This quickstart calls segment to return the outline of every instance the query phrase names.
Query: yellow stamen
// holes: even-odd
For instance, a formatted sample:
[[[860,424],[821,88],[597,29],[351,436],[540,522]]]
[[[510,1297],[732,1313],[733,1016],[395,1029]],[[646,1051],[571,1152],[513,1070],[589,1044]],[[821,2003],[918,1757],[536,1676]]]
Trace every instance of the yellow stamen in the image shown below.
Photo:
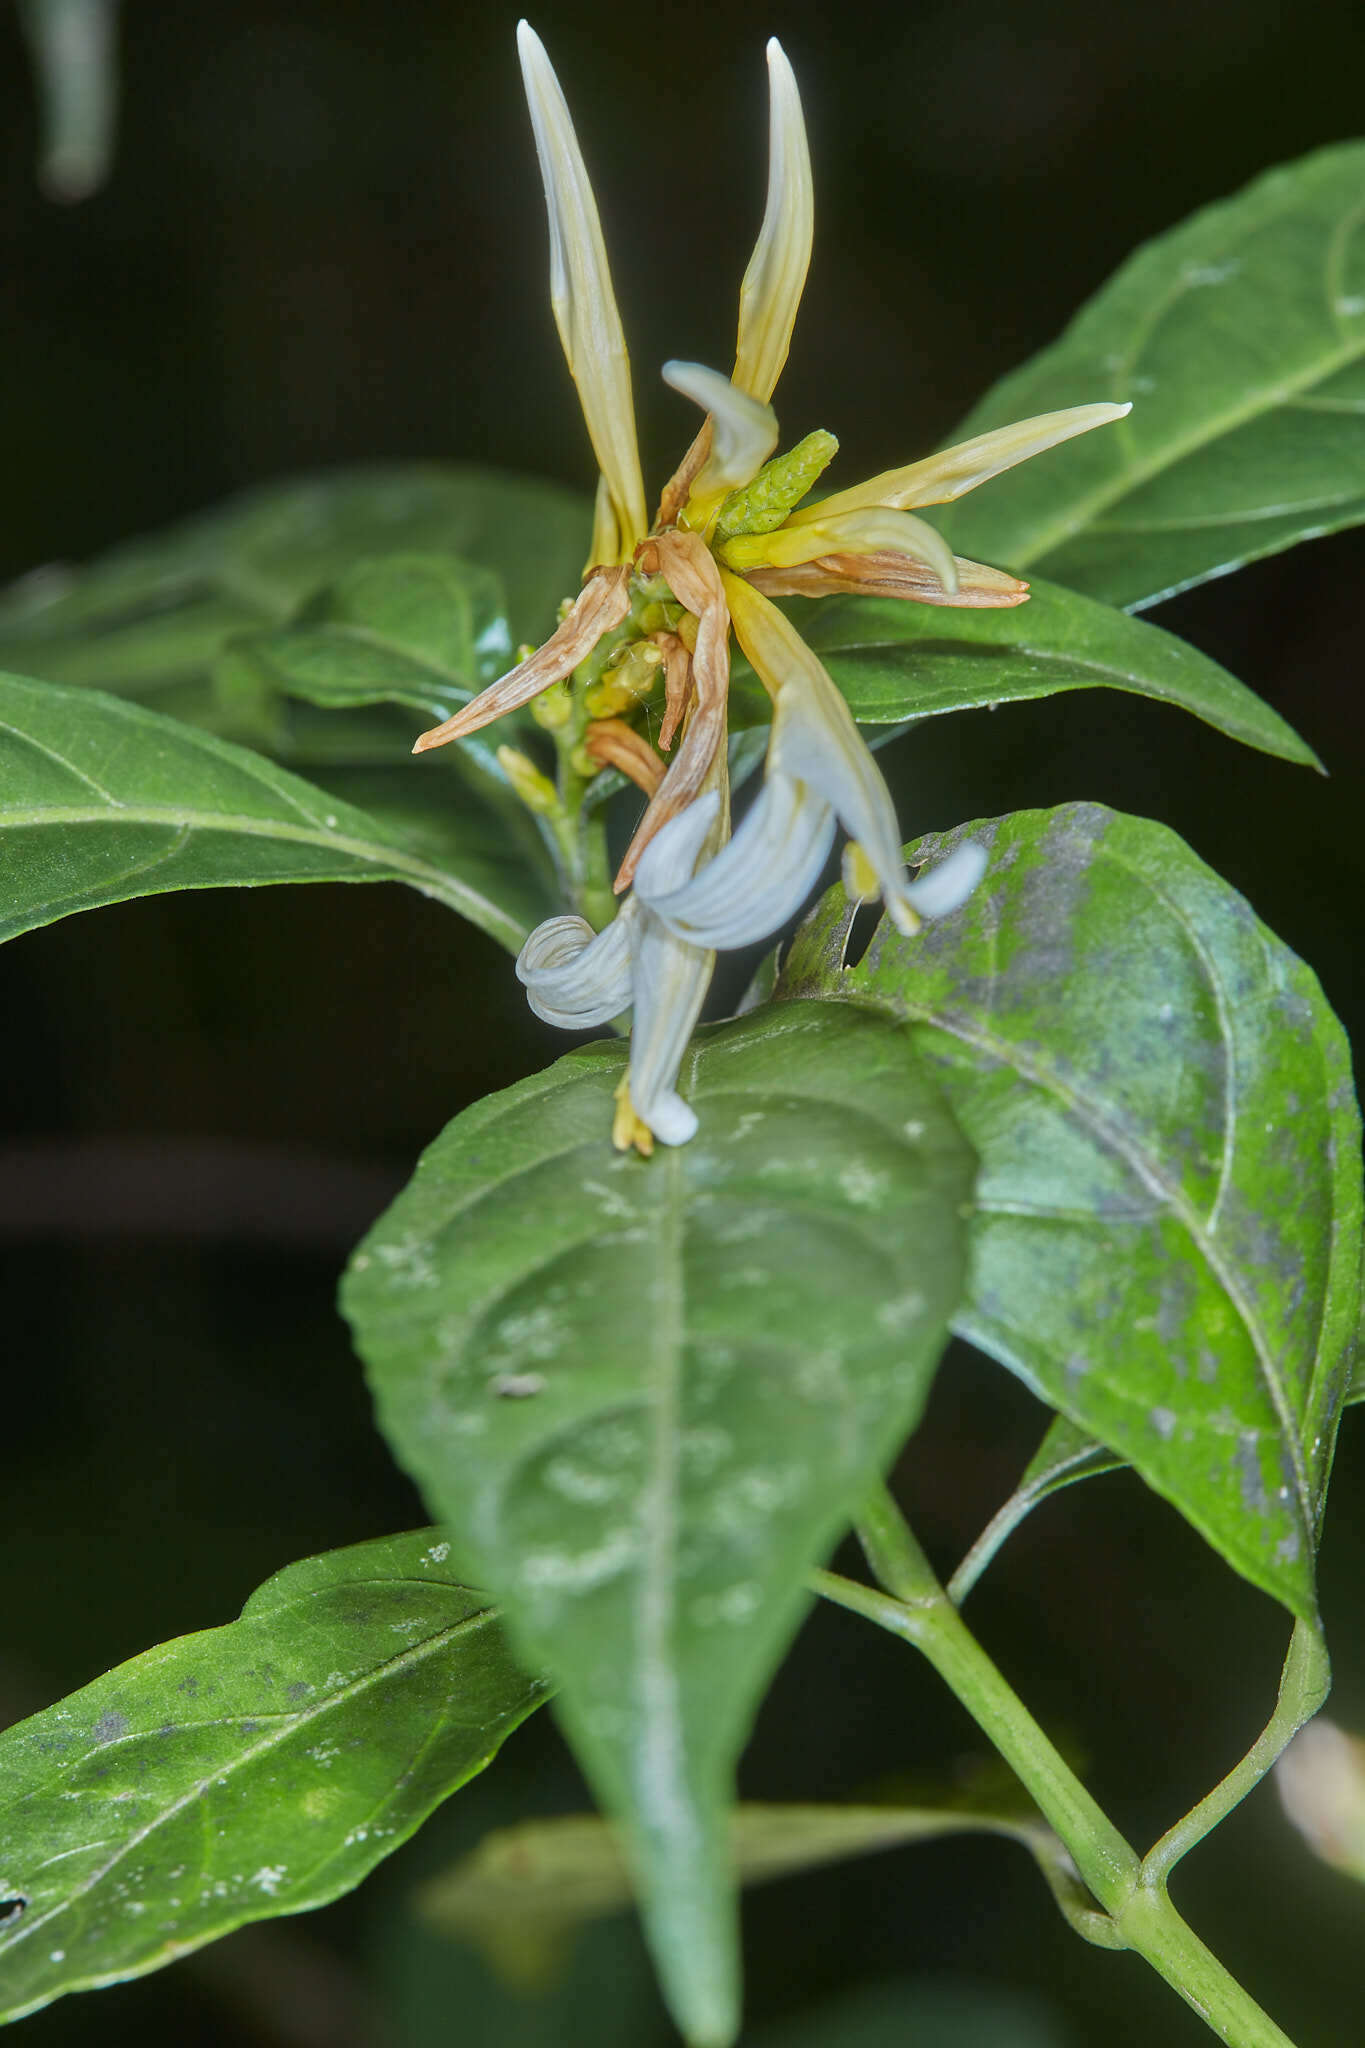
[[[635,1112],[629,1092],[629,1077],[628,1072],[622,1079],[615,1093],[616,1107],[612,1132],[612,1144],[617,1151],[624,1152],[634,1149],[645,1159],[653,1155],[654,1134]]]

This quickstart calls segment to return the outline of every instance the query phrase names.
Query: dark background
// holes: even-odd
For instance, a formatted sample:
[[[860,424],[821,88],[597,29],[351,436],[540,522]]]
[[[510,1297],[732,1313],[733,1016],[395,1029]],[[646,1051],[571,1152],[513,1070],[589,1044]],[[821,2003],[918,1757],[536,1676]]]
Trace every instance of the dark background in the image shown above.
[[[31,1711],[162,1637],[229,1619],[259,1580],[295,1557],[426,1519],[377,1437],[331,1293],[345,1251],[449,1114],[554,1056],[493,945],[403,890],[334,888],[151,899],[57,925],[6,953],[0,1002],[0,1235],[7,1318],[0,1722]],[[13,14],[0,10],[0,575],[86,555],[263,479],[360,460],[474,458],[587,486],[590,461],[546,306],[546,230],[507,10],[419,0],[128,2],[121,145],[110,185],[82,207],[56,208],[36,191],[33,92]],[[992,379],[1051,337],[1132,246],[1271,164],[1357,131],[1363,68],[1354,0],[1286,11],[1266,0],[789,6],[751,17],[702,1],[684,8],[541,7],[536,15],[574,108],[597,185],[633,351],[647,475],[668,469],[693,421],[654,373],[666,356],[728,361],[737,288],[763,203],[765,34],[781,34],[803,86],[817,165],[817,256],[778,408],[791,437],[823,424],[840,433],[844,481],[932,447]],[[1252,754],[1163,708],[1097,692],[935,725],[892,755],[907,833],[1029,804],[1095,797],[1172,823],[1312,962],[1348,1024],[1360,1021],[1362,535],[1342,535],[1186,595],[1158,614],[1275,702],[1330,764],[1330,782]],[[1021,1531],[972,1602],[972,1621],[1127,1832],[1144,1846],[1232,1763],[1268,1712],[1288,1625],[1127,1474],[1060,1496]],[[631,2012],[622,2041],[666,2041],[627,1928],[596,1936],[560,2008],[509,2004],[473,1960],[414,1931],[405,1903],[413,1879],[498,1821],[582,1801],[548,1717],[537,1717],[494,1769],[352,1899],[320,1916],[247,1933],[146,1983],[60,2004],[26,2023],[32,2042],[380,2043],[496,2048],[603,2042],[613,1985]],[[1031,1998],[1062,2044],[1197,2044],[1211,2038],[1139,1962],[1086,1949],[1063,1928],[1021,1852],[990,1842],[910,1850],[755,1893],[748,1908],[752,2011],[768,2021],[870,1980],[981,1981]],[[1364,1893],[1312,1863],[1264,1790],[1190,1860],[1174,1890],[1193,1923],[1306,2048],[1358,2048]],[[982,1749],[968,1721],[914,1657],[842,1616],[814,1616],[766,1706],[744,1786],[762,1797],[849,1796],[891,1772],[954,1773]],[[903,1473],[905,1498],[935,1556],[950,1566],[1010,1487],[1042,1431],[1042,1412],[997,1369],[954,1353]],[[1322,1566],[1340,1720],[1365,1730],[1360,1614],[1365,1417],[1347,1416]]]

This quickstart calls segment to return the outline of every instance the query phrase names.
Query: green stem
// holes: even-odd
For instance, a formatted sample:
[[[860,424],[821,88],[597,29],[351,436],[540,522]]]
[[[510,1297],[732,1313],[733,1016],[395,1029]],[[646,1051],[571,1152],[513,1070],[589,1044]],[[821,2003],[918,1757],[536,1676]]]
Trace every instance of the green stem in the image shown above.
[[[1293,1737],[1325,1702],[1330,1685],[1330,1664],[1319,1626],[1301,1619],[1296,1622],[1283,1669],[1276,1707],[1262,1735],[1230,1773],[1155,1844],[1142,1863],[1142,1884],[1164,1886],[1174,1865],[1213,1829],[1265,1776]]]
[[[874,1572],[890,1590],[883,1593],[822,1571],[813,1575],[814,1590],[911,1643],[927,1657],[1014,1770],[1070,1854],[1083,1881],[1112,1922],[1118,1942],[1144,1956],[1220,2039],[1239,2048],[1292,2048],[1291,2042],[1185,1924],[1166,1894],[1165,1872],[1173,1858],[1145,1866],[1078,1779],[976,1640],[945,1593],[890,1494],[883,1487],[868,1504],[858,1531]],[[1312,1659],[1306,1638],[1299,1650],[1304,1674],[1289,1681],[1288,1696],[1302,1704],[1312,1692]],[[1218,1801],[1231,1779],[1210,1798]]]

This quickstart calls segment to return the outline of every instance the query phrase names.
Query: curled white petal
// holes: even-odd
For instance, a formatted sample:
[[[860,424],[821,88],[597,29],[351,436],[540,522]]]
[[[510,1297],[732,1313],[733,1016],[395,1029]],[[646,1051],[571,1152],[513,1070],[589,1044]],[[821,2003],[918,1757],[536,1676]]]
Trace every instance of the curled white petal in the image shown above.
[[[625,559],[649,528],[635,426],[628,356],[596,204],[563,92],[540,38],[523,19],[517,27],[518,48],[545,191],[551,239],[551,299],[568,365],[578,388],[587,430],[613,502],[619,538],[619,559]]]
[[[636,914],[628,903],[616,919],[599,934],[581,916],[565,915],[546,920],[531,933],[516,962],[516,972],[527,991],[530,1008],[545,1021],[562,1029],[587,1029],[610,1020],[632,1004],[632,929]]]
[[[767,199],[759,236],[742,283],[734,383],[761,401],[769,400],[785,363],[810,260],[813,238],[813,176],[800,98],[792,68],[775,37],[767,45],[770,104],[769,161]]]
[[[665,893],[646,853],[637,873],[636,890],[651,912],[681,938],[719,950],[755,943],[783,927],[800,908],[817,881],[832,846],[836,825],[833,809],[810,785],[772,773],[731,840],[684,885]]]
[[[750,481],[777,445],[779,431],[776,415],[768,404],[758,401],[719,372],[701,364],[670,359],[661,370],[665,382],[709,413],[713,422],[711,454],[692,485],[693,496],[702,497],[718,491],[729,491]]]
[[[984,876],[988,863],[988,856],[984,847],[977,841],[968,841],[957,847],[933,868],[909,885],[905,892],[915,910],[923,917],[934,920],[948,916],[966,902]]]

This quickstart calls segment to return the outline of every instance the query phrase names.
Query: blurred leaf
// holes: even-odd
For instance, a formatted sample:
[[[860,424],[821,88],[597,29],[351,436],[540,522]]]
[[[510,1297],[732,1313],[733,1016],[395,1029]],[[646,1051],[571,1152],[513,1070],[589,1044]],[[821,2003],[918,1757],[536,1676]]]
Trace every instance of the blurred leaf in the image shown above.
[[[568,1815],[497,1830],[451,1870],[427,1882],[417,1896],[418,1909],[429,1925],[477,1945],[505,1981],[529,1988],[549,1982],[564,1963],[572,1938],[582,1924],[631,1906],[635,1894],[624,1853],[610,1824],[596,1815]],[[946,1804],[928,1807],[740,1804],[729,1815],[730,1858],[736,1881],[745,1886],[880,1850],[971,1832],[987,1832],[1019,1841],[1035,1855],[1050,1885],[1067,1854],[1041,1818],[969,1811]]]
[[[513,666],[513,647],[501,580],[491,571],[454,557],[406,553],[362,560],[312,598],[291,625],[254,634],[239,644],[278,689],[329,709],[346,709],[386,702],[407,705],[433,721],[443,721],[486,684]]]
[[[1165,827],[1089,805],[1074,805],[963,828],[992,851],[986,879],[962,911],[906,941],[883,921],[860,964],[839,967],[852,910],[835,889],[794,943],[780,986],[796,996],[843,994],[903,1019],[981,1158],[967,1303],[954,1320],[959,1333],[1018,1373],[1048,1403],[1132,1465],[1253,1582],[1311,1620],[1319,1517],[1355,1335],[1361,1250],[1359,1128],[1346,1041],[1311,972],[1256,919],[1249,906]],[[945,842],[922,841],[910,858],[935,858]]]
[[[625,1048],[593,1046],[459,1116],[423,1157],[415,1177],[354,1257],[342,1295],[377,1396],[381,1427],[476,1571],[502,1594],[530,1659],[562,1685],[561,1717],[603,1807],[621,1821],[667,1995],[689,2039],[730,2040],[738,1995],[726,1822],[734,1763],[760,1692],[807,1604],[802,1582],[917,1419],[960,1291],[963,1214],[973,1163],[935,1092],[920,1075],[900,1026],[838,1004],[768,1009],[700,1036],[683,1084],[702,1116],[698,1137],[646,1160],[612,1151],[609,1134]]]
[[[802,608],[799,629],[829,668],[859,722],[872,725],[910,722],[947,712],[998,705],[1083,688],[1117,688],[1179,706],[1232,738],[1291,761],[1318,766],[1315,754],[1267,704],[1197,649],[1160,629],[1055,585],[1035,582],[1029,602],[1012,610],[960,610],[850,597]]]
[[[547,907],[543,879],[496,818],[468,800],[446,836],[441,861],[414,850],[405,827],[383,823],[244,749],[112,697],[0,676],[0,834],[5,834],[0,940],[80,910],[174,889],[306,881],[402,881],[458,911],[514,951]]]
[[[863,1989],[832,2002],[817,2012],[762,2029],[753,2036],[753,2048],[1071,2048],[1072,2034],[1031,1994],[949,1979],[910,1979]]]
[[[438,1804],[489,1762],[507,1736],[545,1698],[545,1688],[516,1669],[492,1610],[443,1568],[450,1547],[429,1529],[351,1547],[293,1565],[258,1588],[235,1623],[175,1640],[126,1663],[60,1704],[0,1734],[3,1891],[24,1907],[0,1924],[0,2020],[14,2020],[61,1995],[144,1974],[244,1923],[316,1907],[346,1892],[414,1831]]]
[[[952,1577],[947,1590],[954,1603],[960,1605],[1011,1534],[1041,1501],[1076,1482],[1120,1469],[1126,1461],[1061,1415],[1054,1417],[1039,1448],[1013,1493],[997,1512]]]
[[[558,602],[578,587],[590,526],[590,510],[578,497],[549,484],[473,467],[412,464],[347,470],[253,490],[163,532],[123,545],[81,570],[39,570],[0,596],[0,668],[135,695],[206,676],[228,639],[246,629],[286,623],[310,599],[367,557],[412,553],[453,557],[497,576],[505,594],[509,641],[541,640],[553,626]]]
[[[957,551],[1021,571],[1031,570],[1111,603],[1140,608],[1214,574],[1365,519],[1365,142],[1329,147],[1269,173],[1138,250],[1087,305],[1057,342],[997,384],[952,437],[959,440],[1036,413],[1102,399],[1133,400],[1129,419],[1076,440],[991,482],[946,511],[942,524]]]
[[[420,730],[442,721],[513,664],[514,654],[501,582],[493,572],[449,556],[402,554],[362,560],[309,601],[292,625],[235,637],[214,670],[217,696],[243,719],[259,720],[261,745],[286,760],[342,729],[338,743],[354,746],[357,722],[373,759],[402,759],[412,780],[425,769],[410,766],[413,739]],[[497,746],[515,737],[509,720],[500,720],[496,730],[455,742],[446,758],[465,758],[495,796],[506,796],[508,810],[526,818],[496,761]],[[400,720],[313,719],[303,728],[288,698],[301,699],[328,712],[353,712],[381,705],[405,706],[419,715]]]
[[[43,128],[39,172],[40,181],[49,198],[73,202],[88,197],[106,181],[112,156],[117,99],[117,0],[20,0],[20,17],[30,42],[42,103]]]

